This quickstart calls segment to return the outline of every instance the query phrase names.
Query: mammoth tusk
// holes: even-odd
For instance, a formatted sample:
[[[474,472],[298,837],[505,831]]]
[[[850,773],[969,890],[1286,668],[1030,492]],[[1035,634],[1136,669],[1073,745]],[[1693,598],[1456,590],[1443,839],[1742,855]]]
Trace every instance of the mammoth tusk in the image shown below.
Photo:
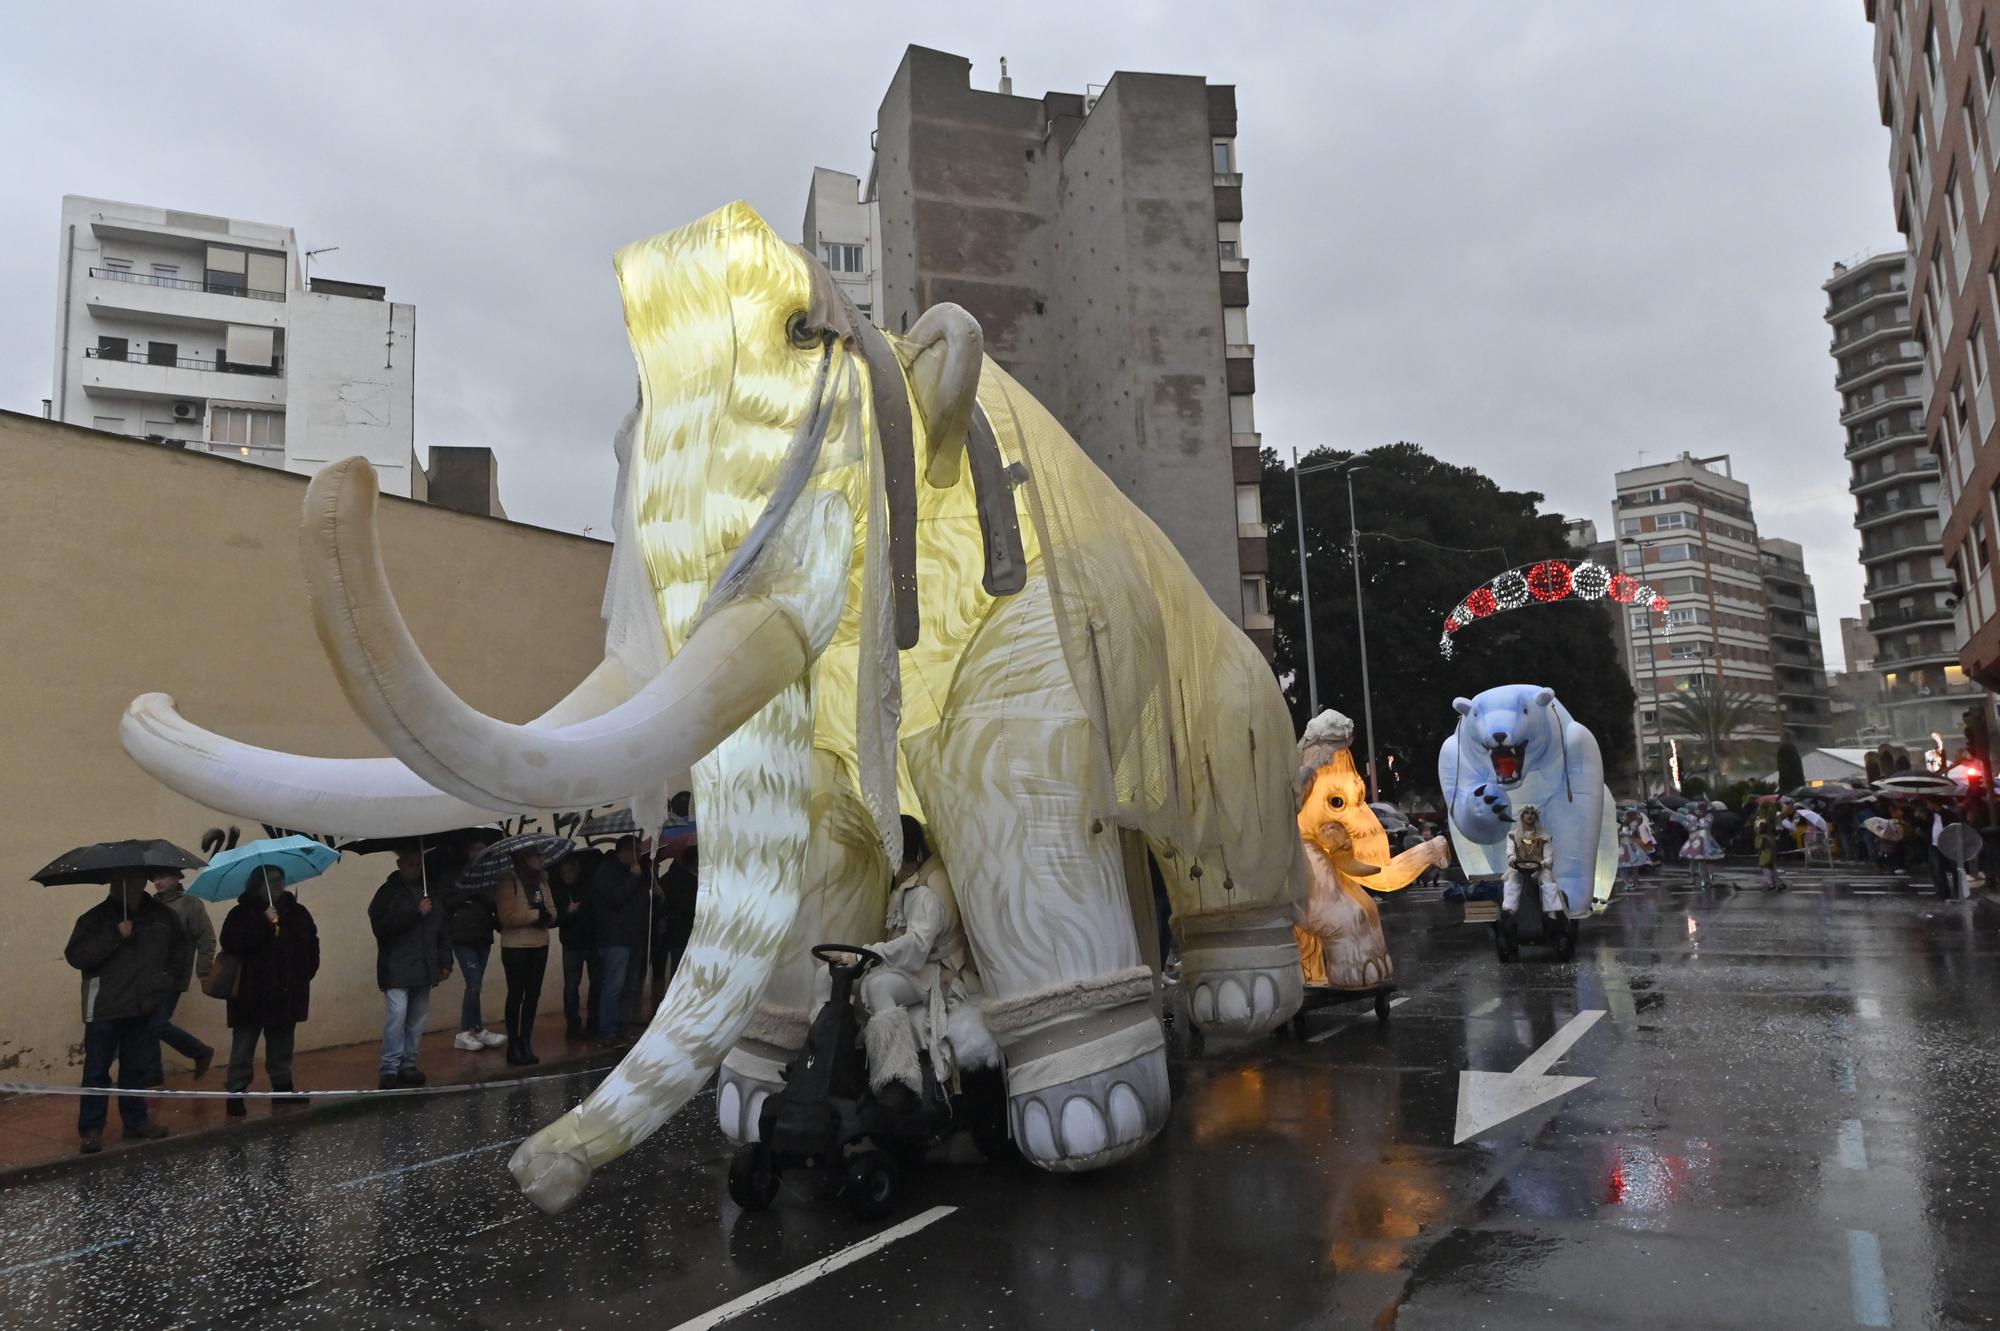
[[[1367,864],[1346,856],[1332,858],[1335,868],[1342,874],[1351,878],[1369,877],[1380,874],[1382,870],[1380,866]]]
[[[120,742],[139,767],[167,787],[211,809],[277,826],[322,834],[382,837],[425,835],[495,820],[500,813],[440,792],[395,758],[333,759],[292,754],[245,744],[197,726],[179,715],[171,696],[149,692],[130,703],[120,723]],[[605,712],[631,695],[623,666],[607,658],[563,700],[528,726],[558,727]]]
[[[316,626],[346,695],[373,732],[425,782],[478,807],[516,812],[582,808],[652,790],[670,774],[688,768],[806,671],[809,658],[806,640],[793,616],[769,600],[753,597],[726,604],[707,616],[659,674],[632,698],[596,717],[559,727],[533,728],[501,722],[469,706],[439,678],[420,652],[397,606],[383,568],[374,520],[377,492],[373,470],[364,459],[350,458],[320,471],[308,489],[303,555]]]

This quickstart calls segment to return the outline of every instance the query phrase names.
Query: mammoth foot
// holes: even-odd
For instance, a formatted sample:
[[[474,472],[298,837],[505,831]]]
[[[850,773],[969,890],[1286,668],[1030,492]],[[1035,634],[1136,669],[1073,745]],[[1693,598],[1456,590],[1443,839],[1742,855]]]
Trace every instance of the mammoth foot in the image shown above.
[[[1068,1017],[1006,1037],[1010,1126],[1018,1151],[1036,1166],[1056,1172],[1080,1172],[1105,1167],[1133,1154],[1164,1127],[1170,1104],[1164,1039],[1149,1002]]]
[[[593,1169],[576,1135],[573,1115],[566,1115],[523,1142],[510,1157],[508,1168],[524,1195],[543,1212],[555,1215],[565,1210],[577,1200],[592,1176]]]
[[[760,1141],[759,1123],[764,1105],[783,1085],[783,1067],[792,1054],[747,1038],[730,1051],[718,1073],[717,1086],[717,1110],[719,1125],[726,1136],[740,1144]]]
[[[1274,1031],[1296,1013],[1303,999],[1303,978],[1298,945],[1289,923],[1230,930],[1226,920],[1191,920],[1181,950],[1182,980],[1194,1021],[1208,1034],[1253,1037]]]

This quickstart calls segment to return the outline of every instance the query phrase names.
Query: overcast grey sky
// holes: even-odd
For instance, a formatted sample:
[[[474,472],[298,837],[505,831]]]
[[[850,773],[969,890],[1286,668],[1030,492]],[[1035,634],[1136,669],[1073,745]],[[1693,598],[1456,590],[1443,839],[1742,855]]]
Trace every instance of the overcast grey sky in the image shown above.
[[[0,204],[0,405],[32,413],[50,391],[60,196],[72,192],[295,226],[303,246],[340,246],[317,271],[385,286],[418,309],[417,443],[493,446],[510,515],[549,527],[605,530],[612,478],[609,436],[630,399],[632,371],[608,260],[616,248],[742,197],[795,235],[814,164],[865,174],[875,110],[907,42],[963,53],[987,88],[1007,55],[1018,93],[1081,89],[1119,69],[1193,73],[1237,85],[1260,426],[1268,445],[1367,447],[1401,438],[1548,495],[1552,508],[1608,522],[1613,470],[1684,451],[1729,453],[1752,488],[1761,531],[1801,542],[1820,594],[1829,663],[1839,662],[1838,616],[1856,613],[1861,587],[1820,287],[1835,260],[1896,243],[1864,20],[1854,0],[1466,0],[1454,3],[865,5],[471,4],[162,6],[99,2],[11,10],[0,56],[0,124],[10,128]]]

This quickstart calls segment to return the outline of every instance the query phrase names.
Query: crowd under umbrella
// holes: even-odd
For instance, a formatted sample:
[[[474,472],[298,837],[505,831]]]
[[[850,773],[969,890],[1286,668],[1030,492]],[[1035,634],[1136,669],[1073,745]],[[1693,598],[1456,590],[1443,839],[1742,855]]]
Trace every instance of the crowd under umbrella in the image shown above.
[[[504,839],[489,846],[462,871],[459,878],[460,889],[468,893],[496,888],[501,877],[510,870],[515,855],[532,851],[541,851],[545,865],[551,865],[576,850],[575,842],[567,838],[545,833],[530,833]]]
[[[251,885],[262,884],[266,887],[267,905],[274,905],[264,868],[276,868],[284,874],[287,885],[319,876],[339,860],[339,852],[321,842],[300,835],[282,838],[257,840],[217,855],[186,887],[187,895],[203,900],[221,902],[238,900]]]
[[[486,845],[504,838],[506,833],[496,825],[487,824],[456,829],[423,836],[375,837],[353,838],[336,843],[340,852],[361,855],[400,851],[414,847],[426,856],[453,843]]]

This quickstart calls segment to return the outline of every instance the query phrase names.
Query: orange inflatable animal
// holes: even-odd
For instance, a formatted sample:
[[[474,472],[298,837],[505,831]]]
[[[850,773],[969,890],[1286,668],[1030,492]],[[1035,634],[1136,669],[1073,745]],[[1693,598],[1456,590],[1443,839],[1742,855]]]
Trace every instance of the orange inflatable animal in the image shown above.
[[[1401,890],[1430,867],[1449,863],[1449,843],[1441,836],[1391,857],[1387,834],[1366,799],[1366,787],[1350,755],[1353,721],[1338,712],[1326,711],[1309,723],[1299,746],[1300,766],[1297,784],[1302,796],[1296,821],[1313,878],[1304,920],[1295,927],[1306,984],[1363,991],[1389,983],[1394,973],[1377,907],[1368,893]]]

